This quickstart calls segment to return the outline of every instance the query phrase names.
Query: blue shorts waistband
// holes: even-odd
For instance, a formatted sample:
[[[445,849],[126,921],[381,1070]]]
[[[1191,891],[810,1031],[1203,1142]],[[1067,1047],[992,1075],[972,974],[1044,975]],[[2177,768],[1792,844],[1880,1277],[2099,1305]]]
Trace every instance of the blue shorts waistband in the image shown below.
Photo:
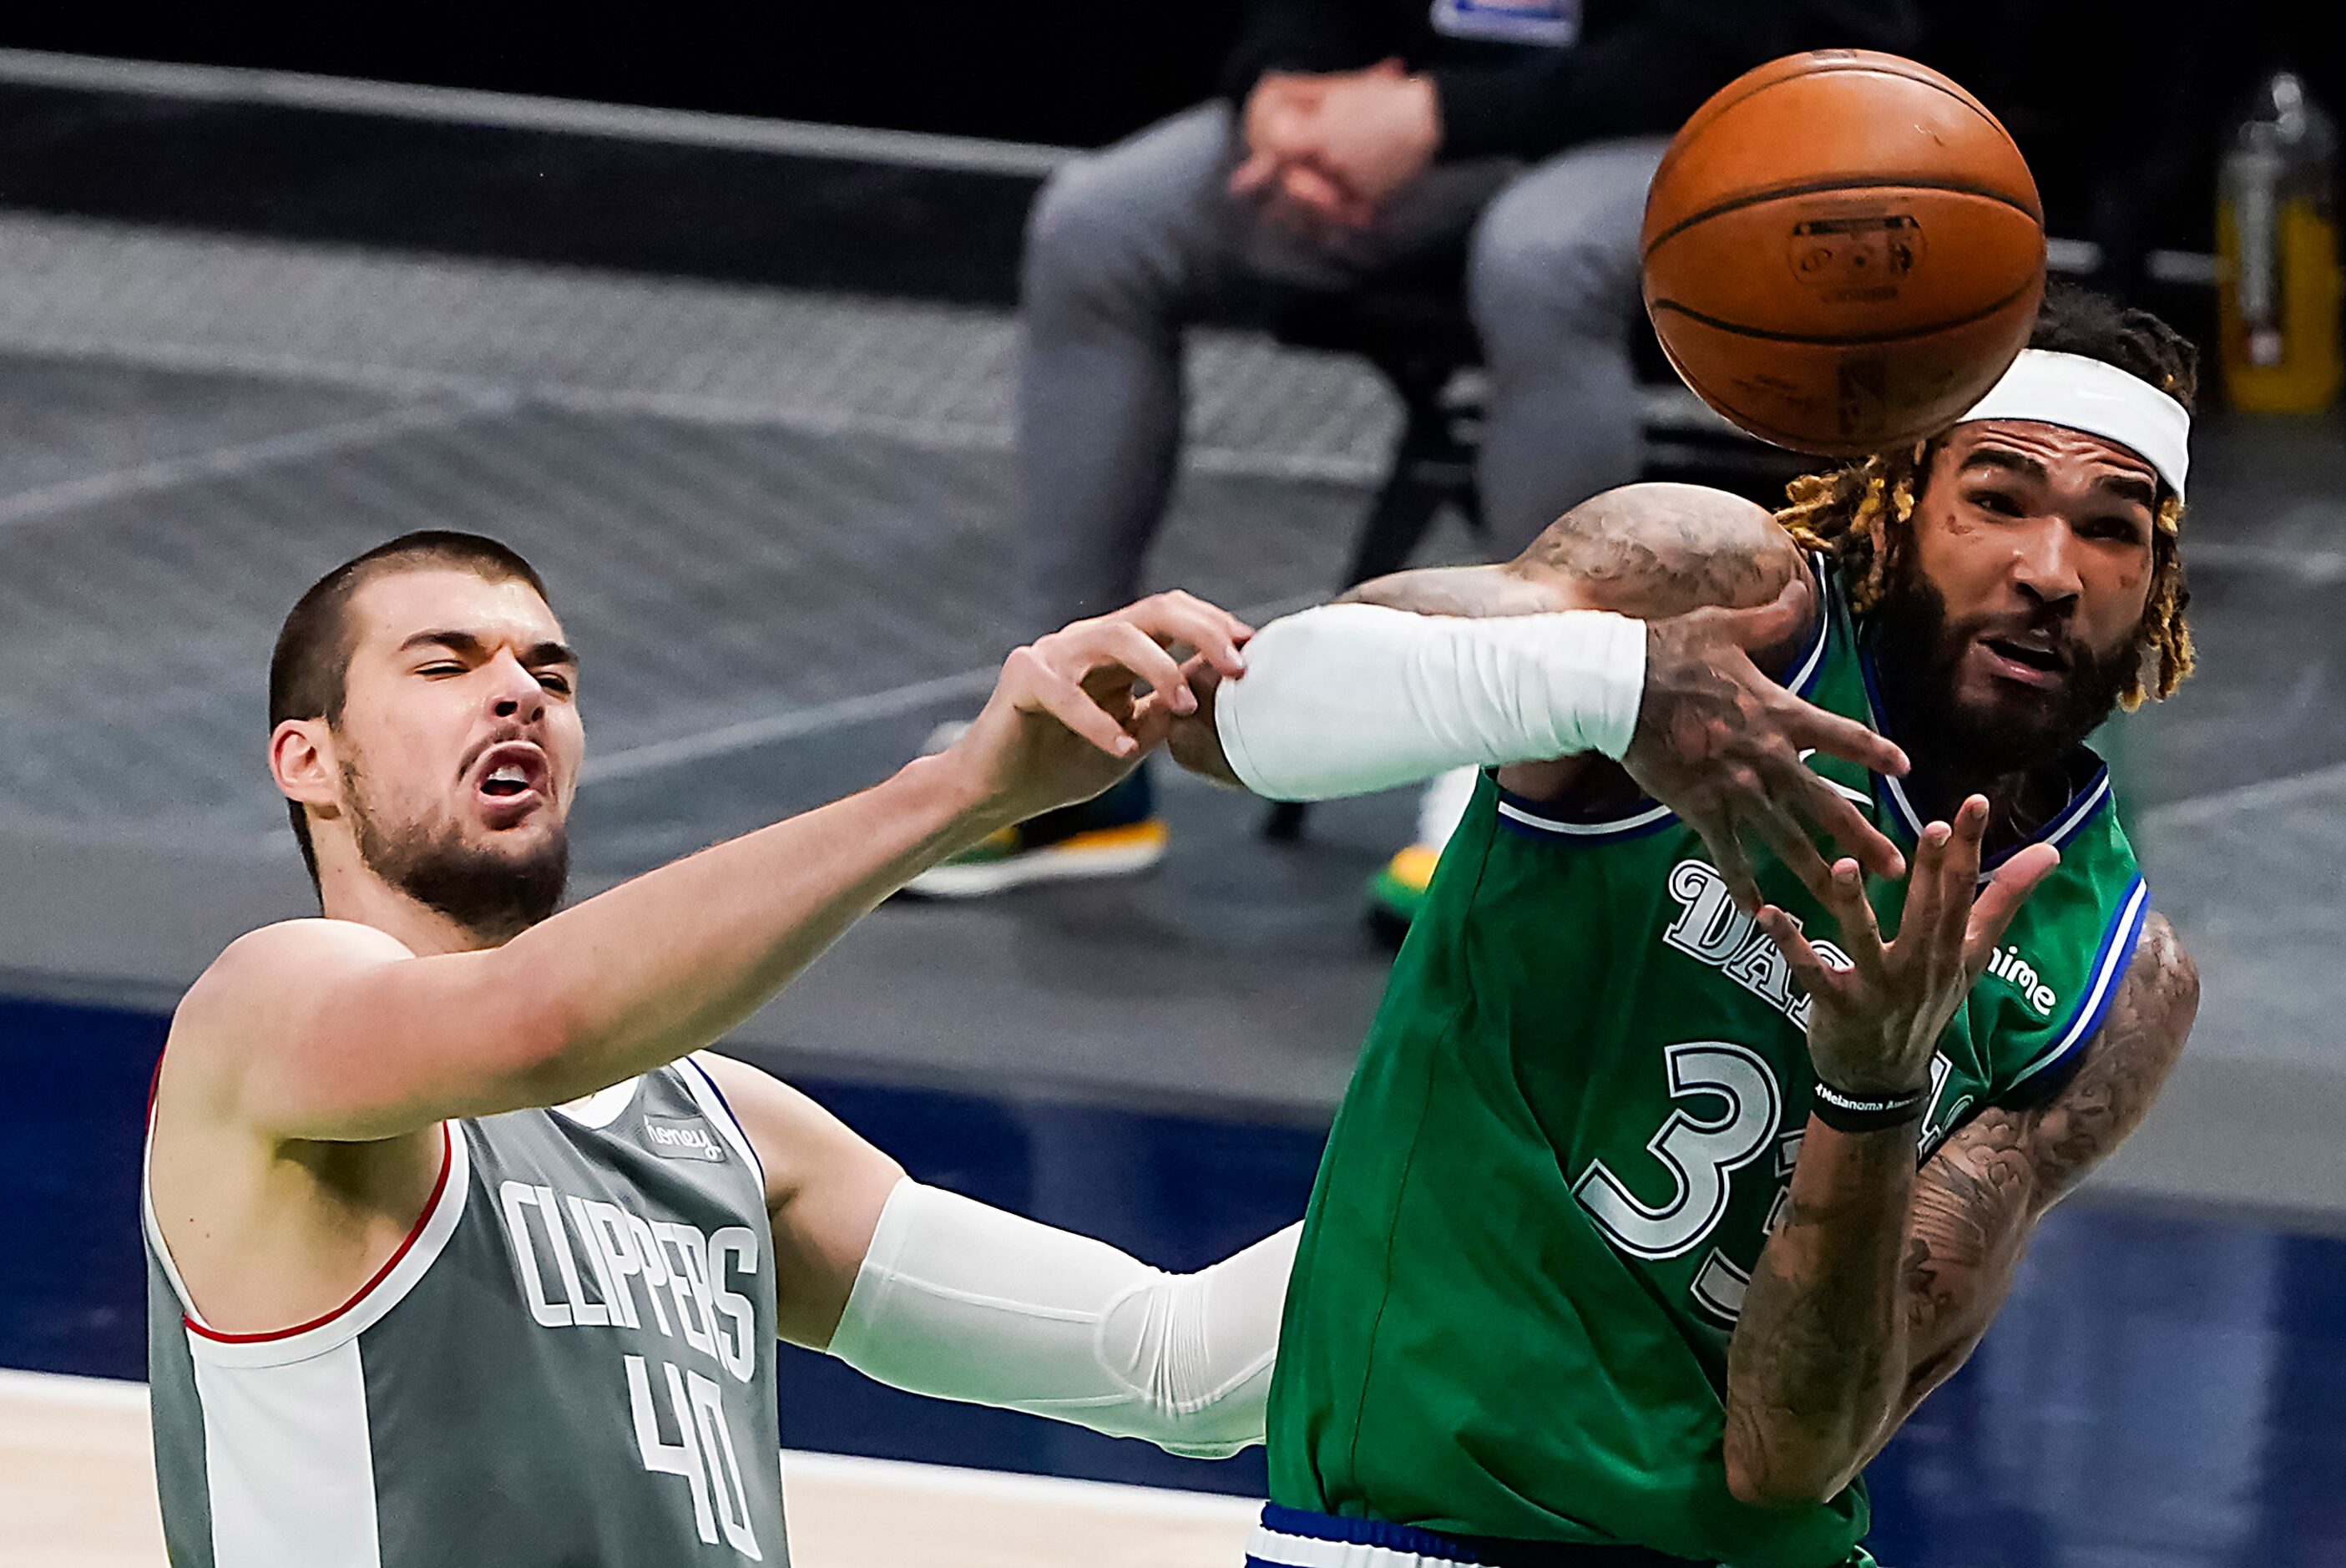
[[[1267,1502],[1249,1547],[1245,1568],[1696,1568],[1688,1561],[1639,1546],[1450,1536],[1416,1527],[1362,1518],[1337,1517]]]
[[[1331,1516],[1266,1502],[1261,1518],[1262,1532],[1277,1536],[1376,1548],[1383,1552],[1478,1568],[1484,1562],[1464,1544],[1423,1529],[1369,1519]],[[1250,1554],[1248,1568],[1254,1568],[1259,1560]],[[1275,1559],[1266,1568],[1277,1568]]]

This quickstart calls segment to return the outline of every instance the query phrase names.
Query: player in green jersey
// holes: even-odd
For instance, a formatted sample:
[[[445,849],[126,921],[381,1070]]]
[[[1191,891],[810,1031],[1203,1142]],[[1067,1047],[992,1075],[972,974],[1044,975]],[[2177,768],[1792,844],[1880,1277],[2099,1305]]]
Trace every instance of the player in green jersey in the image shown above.
[[[1404,574],[1266,629],[1175,748],[1188,764],[1278,795],[1332,794],[1470,760],[1491,766],[1404,947],[1325,1153],[1290,1289],[1269,1424],[1272,1499],[1250,1561],[1364,1568],[1450,1562],[1810,1568],[1864,1560],[1862,1466],[1984,1333],[2035,1221],[2141,1120],[2190,1027],[2197,977],[2148,898],[2087,736],[2115,708],[2168,694],[2191,666],[2178,553],[2193,366],[2188,345],[2152,318],[2075,293],[2049,301],[2032,350],[1969,418],[1931,443],[1800,484],[1781,520],[1714,491],[1638,486],[1584,504],[1510,565]],[[1757,661],[1815,707],[1896,738],[1912,770],[1803,751],[1820,788],[1804,799],[1778,778],[1788,701],[1724,650],[1707,704],[1675,615],[1707,605],[1781,619]],[[1780,808],[1790,802],[1866,861],[1825,861]]]

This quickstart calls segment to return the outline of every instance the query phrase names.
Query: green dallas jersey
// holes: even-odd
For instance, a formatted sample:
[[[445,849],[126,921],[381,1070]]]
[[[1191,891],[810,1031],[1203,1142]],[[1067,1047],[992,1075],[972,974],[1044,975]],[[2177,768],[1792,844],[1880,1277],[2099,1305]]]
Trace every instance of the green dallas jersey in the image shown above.
[[[1286,1506],[1469,1535],[1631,1544],[1736,1568],[1815,1568],[1849,1560],[1869,1521],[1862,1484],[1817,1507],[1763,1511],[1735,1502],[1724,1480],[1722,1395],[1729,1336],[1798,1152],[1813,1083],[1800,998],[1773,947],[1734,906],[1696,834],[1653,804],[1611,821],[1571,821],[1500,791],[1486,775],[1414,921],[1322,1157],[1286,1307],[1269,1428],[1271,1499]],[[1940,1046],[1921,1147],[1924,1156],[1974,1112],[2053,1082],[2098,1026],[2139,934],[2147,894],[2101,769],[2086,757],[2073,800],[2042,832],[2064,860],[2024,908]],[[1859,635],[1838,592],[1827,590],[1827,612],[1789,683],[1820,707],[1878,725]],[[1822,755],[1810,760],[1908,849],[1920,827],[1897,785]],[[1770,860],[1760,868],[1765,893],[1828,940],[1831,922],[1792,877]],[[1872,894],[1885,932],[1893,928],[1903,883],[1876,883]]]

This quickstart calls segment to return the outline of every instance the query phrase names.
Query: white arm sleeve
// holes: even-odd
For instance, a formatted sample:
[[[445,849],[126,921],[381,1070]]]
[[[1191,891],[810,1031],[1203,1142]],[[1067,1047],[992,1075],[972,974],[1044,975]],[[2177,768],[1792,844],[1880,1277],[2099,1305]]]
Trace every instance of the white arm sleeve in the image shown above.
[[[872,1378],[913,1392],[1051,1416],[1112,1435],[1140,1437],[1181,1455],[1222,1459],[1264,1439],[1268,1388],[1299,1227],[1291,1227],[1198,1274],[1170,1276],[1107,1245],[905,1179],[892,1191],[828,1351]]]
[[[1216,696],[1216,726],[1227,760],[1239,779],[1257,793],[1277,799],[1314,799],[1363,793],[1416,781],[1459,766],[1496,766],[1595,751],[1618,759],[1635,730],[1645,673],[1646,628],[1640,621],[1600,611],[1568,611],[1481,619],[1424,615],[1372,605],[1334,603],[1276,620],[1248,643],[1244,677],[1222,683]]]

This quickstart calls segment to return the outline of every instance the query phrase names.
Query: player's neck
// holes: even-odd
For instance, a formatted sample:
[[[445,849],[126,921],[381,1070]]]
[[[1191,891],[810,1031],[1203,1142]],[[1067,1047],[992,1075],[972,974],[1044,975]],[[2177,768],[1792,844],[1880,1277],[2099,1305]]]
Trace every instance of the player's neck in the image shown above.
[[[2025,748],[2001,744],[1963,719],[1938,684],[1948,677],[1933,673],[1933,661],[1912,649],[1877,647],[1875,666],[1882,728],[1907,753],[1912,767],[1902,789],[1921,822],[1953,821],[1964,800],[1975,793],[1988,799],[1990,815],[1984,848],[1992,855],[2028,842],[2066,807],[2073,792],[2078,739],[2040,736]]]
[[[326,918],[350,921],[386,932],[419,956],[484,950],[500,944],[510,935],[482,932],[419,901],[364,868],[353,866],[322,866],[321,905]]]
[[[1914,769],[1902,784],[1907,797],[1923,821],[1952,821],[1962,802],[1972,794],[1983,795],[1989,802],[1990,819],[1984,847],[1990,855],[2030,841],[2066,804],[2070,792],[2068,769],[2058,760],[1999,775],[1988,773],[1904,742]]]

